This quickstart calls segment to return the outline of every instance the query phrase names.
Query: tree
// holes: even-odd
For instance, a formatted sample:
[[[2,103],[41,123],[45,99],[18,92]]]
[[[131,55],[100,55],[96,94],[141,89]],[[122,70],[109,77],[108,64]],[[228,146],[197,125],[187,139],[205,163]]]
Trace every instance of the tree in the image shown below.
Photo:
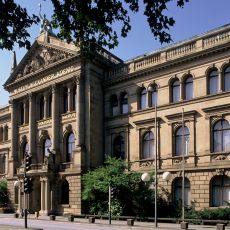
[[[118,22],[121,26],[120,36],[125,37],[131,29],[130,18],[130,12],[137,13],[140,9],[139,7],[141,0],[77,0],[73,1],[67,0],[51,0],[53,4],[54,8],[52,24],[56,28],[60,29],[59,37],[67,40],[67,42],[73,42],[78,46],[87,51],[94,44],[110,48],[113,48],[118,45],[118,33],[114,28],[114,24]],[[25,8],[23,8],[12,0],[2,0],[0,3],[0,48],[5,49],[12,50],[14,43],[18,43],[21,48],[23,46],[29,49],[30,43],[28,40],[29,34],[27,30],[32,24],[36,24],[39,22],[39,18],[35,15],[29,16]],[[175,23],[174,19],[165,15],[168,3],[172,2],[176,2],[178,7],[183,7],[188,0],[142,0],[145,8],[143,13],[147,18],[148,23],[154,37],[162,43],[172,41],[171,37],[168,31]]]
[[[109,185],[112,187],[113,195],[112,194],[111,207],[112,215],[142,215],[147,216],[154,213],[149,210],[153,210],[153,191],[149,189],[149,183],[145,184],[141,181],[141,174],[136,172],[128,172],[126,162],[120,159],[108,157],[105,162],[105,165],[101,167],[87,173],[83,177],[83,186],[82,199],[87,202],[89,208],[86,212],[93,214],[97,214],[104,215],[108,214],[108,191]]]
[[[6,205],[8,202],[8,193],[7,184],[6,180],[1,180],[0,183],[0,206],[6,206]]]

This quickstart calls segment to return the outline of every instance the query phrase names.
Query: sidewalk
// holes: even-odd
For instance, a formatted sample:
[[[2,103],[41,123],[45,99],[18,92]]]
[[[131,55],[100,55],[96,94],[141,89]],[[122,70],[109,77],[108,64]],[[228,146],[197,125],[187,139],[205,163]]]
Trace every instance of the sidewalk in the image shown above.
[[[115,226],[119,229],[123,229],[144,230],[152,230],[157,228],[154,227],[154,222],[142,222],[136,221],[134,222],[134,226],[128,226],[126,221],[116,220],[112,220],[111,225],[111,226],[115,227]],[[162,230],[177,230],[181,229],[180,224],[168,223],[158,223],[158,227],[157,229]],[[214,225],[197,225],[189,224],[189,230],[215,230],[218,228]],[[96,219],[94,223],[91,224],[99,225],[110,226],[108,220],[100,219]],[[89,220],[86,218],[74,218],[74,222],[77,223],[85,224],[89,224]],[[56,220],[54,221],[68,222],[68,218],[66,217],[60,216],[56,216]],[[11,229],[23,229],[25,228],[21,228],[9,226],[4,226],[0,225],[0,229],[10,230]],[[14,214],[0,214],[0,218],[14,218]],[[38,220],[41,220],[52,221],[54,220],[50,220],[49,216],[39,216]],[[33,214],[29,214],[27,219],[31,219],[36,220]],[[230,227],[226,227],[225,230],[230,230]]]

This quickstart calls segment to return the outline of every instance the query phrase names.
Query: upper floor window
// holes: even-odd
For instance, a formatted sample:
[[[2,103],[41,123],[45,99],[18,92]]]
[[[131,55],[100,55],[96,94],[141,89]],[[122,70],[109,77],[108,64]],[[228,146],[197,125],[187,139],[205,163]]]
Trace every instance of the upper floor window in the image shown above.
[[[7,141],[8,139],[8,126],[6,126],[8,125],[4,126],[4,141]]]
[[[180,83],[178,79],[174,81],[172,85],[172,102],[178,102],[180,99]]]
[[[115,94],[111,96],[111,106],[112,116],[118,115],[119,114],[118,103],[117,94],[116,96]]]
[[[208,77],[209,85],[209,94],[214,95],[212,94],[217,94],[219,86],[218,75],[218,71],[216,70],[214,70],[210,72]]]
[[[69,162],[73,159],[73,152],[75,148],[75,135],[72,133],[70,133],[67,138],[67,148],[66,161]]]
[[[65,87],[63,91],[63,113],[67,113],[68,111],[68,105],[69,107],[68,102],[68,88]]]
[[[189,130],[185,125],[184,129],[183,127],[179,127],[176,132],[175,139],[175,156],[182,156],[183,154],[186,155],[188,154],[189,137],[190,133],[189,135]],[[184,137],[184,141],[183,139]]]
[[[29,144],[30,143],[26,142],[22,145],[22,152],[21,159],[20,160],[22,164],[24,163],[24,159],[26,154],[29,154]]]
[[[216,152],[229,151],[230,149],[230,127],[228,121],[227,121],[223,119],[219,121],[214,125],[213,132],[213,151]]]
[[[225,68],[224,73],[224,90],[226,91],[230,91],[230,67],[226,67],[228,68]]]
[[[113,142],[113,155],[115,158],[119,158],[124,159],[125,157],[125,149],[124,138],[120,135],[116,137]]]
[[[143,88],[140,92],[140,109],[146,109],[146,106],[147,102],[146,104],[147,96],[147,92],[145,88]]]
[[[24,104],[22,103],[20,103],[20,125],[23,125],[25,121],[24,120],[25,116],[24,115]]]
[[[45,99],[43,95],[40,99],[40,118],[39,116],[40,120],[43,119],[44,119],[45,115]]]
[[[211,182],[211,187],[212,195],[211,193],[212,202],[212,206],[216,207],[223,206],[227,206],[230,201],[229,192],[230,194],[230,178],[225,175],[223,176],[218,176],[214,177],[212,181]]]
[[[128,97],[127,93],[122,93],[121,96],[120,100],[121,102],[121,113],[123,114],[128,113]]]
[[[186,78],[185,83],[185,99],[188,100],[192,99],[193,97],[193,80],[192,76],[190,76]]]
[[[51,140],[48,138],[44,140],[43,147],[43,159],[45,156],[49,156],[50,152],[51,154],[51,149],[52,145]]]
[[[3,140],[4,131],[3,133],[3,127],[0,127],[0,142],[4,141]]]
[[[77,102],[76,98],[76,94],[77,96],[76,91],[76,84],[73,88],[72,100],[73,102],[73,111],[76,110],[76,100]]]
[[[152,132],[150,131],[149,131],[145,133],[143,137],[143,144],[142,155],[142,159],[146,159],[153,158],[155,156],[154,149],[154,137]]]
[[[148,87],[149,95],[149,107],[154,107],[155,105],[157,106],[158,95],[157,94],[157,87],[155,84],[154,86],[150,86]]]
[[[48,117],[51,117],[52,115],[52,94],[50,94],[48,98]]]

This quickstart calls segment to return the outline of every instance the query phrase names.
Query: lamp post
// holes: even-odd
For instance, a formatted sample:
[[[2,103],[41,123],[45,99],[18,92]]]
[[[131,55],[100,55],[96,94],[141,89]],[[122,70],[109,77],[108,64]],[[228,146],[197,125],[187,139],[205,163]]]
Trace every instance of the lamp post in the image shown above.
[[[152,102],[154,102],[155,115],[154,118],[154,133],[155,139],[154,137],[155,142],[154,144],[155,150],[155,177],[154,175],[155,187],[154,195],[155,201],[155,207],[154,205],[155,210],[155,214],[154,219],[155,223],[155,227],[156,229],[158,225],[157,220],[157,188],[158,184],[157,177],[157,162],[158,158],[157,149],[157,91],[155,86],[154,88],[151,84],[148,88],[148,90],[152,95],[150,96],[154,96],[156,97],[152,97]],[[142,173],[142,180],[144,181],[148,181],[150,180],[150,176],[148,176],[144,173],[143,175]]]

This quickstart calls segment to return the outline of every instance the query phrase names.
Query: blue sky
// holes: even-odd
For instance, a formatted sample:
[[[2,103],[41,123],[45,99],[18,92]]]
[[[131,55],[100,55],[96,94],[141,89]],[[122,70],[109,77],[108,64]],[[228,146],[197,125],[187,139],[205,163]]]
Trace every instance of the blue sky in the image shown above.
[[[230,8],[230,0],[190,0],[183,9],[178,8],[175,4],[170,4],[168,8],[167,14],[174,17],[176,24],[170,31],[174,42],[177,42],[208,31],[223,25],[230,23],[230,16],[229,12]],[[121,38],[118,47],[110,51],[125,61],[126,60],[150,52],[162,47],[167,46],[167,44],[162,45],[157,41],[155,40],[148,27],[146,19],[141,12],[131,16],[132,25],[132,29],[127,38]],[[9,76],[12,60],[12,52],[4,50],[0,52],[0,107],[8,104],[9,96],[2,86]],[[50,0],[43,1],[41,0],[17,0],[17,2],[27,8],[28,12],[38,14],[39,9],[38,4],[42,2],[42,12],[47,14],[47,18],[50,18],[52,5]],[[32,43],[39,34],[39,25],[34,25],[29,31],[31,35],[30,39]],[[16,45],[15,49],[18,63],[26,53],[26,49],[19,49]]]

